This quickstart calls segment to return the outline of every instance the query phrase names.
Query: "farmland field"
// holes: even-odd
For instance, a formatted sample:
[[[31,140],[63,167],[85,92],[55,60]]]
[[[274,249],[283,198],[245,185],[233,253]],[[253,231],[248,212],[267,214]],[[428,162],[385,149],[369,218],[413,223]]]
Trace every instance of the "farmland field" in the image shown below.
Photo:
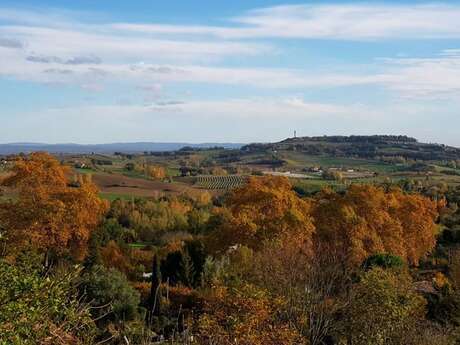
[[[382,173],[389,173],[397,171],[401,168],[398,165],[376,161],[376,160],[345,157],[336,157],[317,155],[319,156],[308,155],[298,152],[282,152],[281,158],[285,159],[291,167],[303,167],[306,165],[317,165],[325,168],[338,167],[351,167],[357,169],[362,169]]]
[[[216,190],[227,190],[239,187],[243,185],[246,181],[248,177],[244,175],[228,175],[224,176],[206,175],[201,176],[197,176],[195,185],[205,189]]]
[[[118,174],[95,173],[91,176],[93,181],[98,187],[101,192],[101,195],[108,199],[112,199],[121,196],[148,197],[158,197],[167,194],[180,194],[187,192],[192,194],[198,192],[198,190],[192,186],[181,183],[172,183],[148,180],[140,178],[133,178]]]

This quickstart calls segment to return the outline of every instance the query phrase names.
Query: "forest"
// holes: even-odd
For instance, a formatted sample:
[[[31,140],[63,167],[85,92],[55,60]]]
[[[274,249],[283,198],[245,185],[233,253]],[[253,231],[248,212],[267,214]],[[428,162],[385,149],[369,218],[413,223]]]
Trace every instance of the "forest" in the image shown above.
[[[206,190],[160,195],[148,198],[134,197],[109,200],[102,198],[90,174],[78,173],[47,152],[14,156],[0,182],[0,188],[15,192],[0,197],[0,344],[79,344],[99,344],[296,345],[452,345],[460,343],[460,191],[456,185],[429,186],[420,181],[380,181],[373,183],[351,182],[339,190],[326,186],[321,190],[305,193],[287,177],[255,174],[247,177],[245,183],[223,193],[211,193]],[[395,137],[389,139],[413,146],[413,139]],[[166,171],[148,170],[149,175],[164,177]]]

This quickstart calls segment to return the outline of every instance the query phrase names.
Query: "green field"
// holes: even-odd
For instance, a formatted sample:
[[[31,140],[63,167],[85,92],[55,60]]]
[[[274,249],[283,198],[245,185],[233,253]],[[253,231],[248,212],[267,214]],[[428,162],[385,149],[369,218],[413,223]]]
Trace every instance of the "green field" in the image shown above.
[[[302,168],[310,166],[320,166],[324,168],[339,167],[346,167],[364,170],[367,170],[379,173],[390,173],[400,171],[405,165],[398,165],[372,160],[342,157],[320,156],[307,155],[297,152],[283,152],[280,157],[288,162],[288,167],[298,168]]]

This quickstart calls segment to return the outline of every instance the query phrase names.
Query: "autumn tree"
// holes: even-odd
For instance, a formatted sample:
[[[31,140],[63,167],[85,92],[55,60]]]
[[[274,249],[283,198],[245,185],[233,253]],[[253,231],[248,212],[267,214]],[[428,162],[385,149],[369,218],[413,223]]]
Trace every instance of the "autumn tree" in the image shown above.
[[[325,247],[336,252],[341,252],[343,261],[355,266],[359,265],[372,254],[387,253],[400,256],[409,263],[415,265],[434,248],[436,231],[437,203],[420,195],[405,194],[399,190],[392,190],[386,191],[382,188],[368,185],[351,185],[343,195],[326,189],[314,198],[312,214],[316,228],[315,242],[320,244],[323,251]]]
[[[146,174],[153,179],[160,180],[166,178],[166,171],[164,167],[158,166],[147,165],[144,169]]]
[[[10,174],[1,184],[14,188],[17,192],[18,198],[0,203],[0,213],[1,225],[10,248],[19,249],[27,247],[34,247],[47,254],[53,253],[59,255],[70,254],[76,259],[82,259],[86,253],[88,240],[92,231],[96,227],[107,208],[106,203],[99,198],[97,189],[91,181],[85,178],[81,179],[80,187],[73,187],[69,185],[67,169],[48,153],[34,153],[28,156],[18,158]]]
[[[283,303],[279,307],[285,318],[289,319],[292,326],[304,339],[308,339],[310,345],[319,345],[328,344],[328,339],[338,330],[337,318],[346,303],[344,299],[351,283],[350,273],[341,263],[341,257],[330,251],[318,251],[312,256],[298,250],[296,243],[275,241],[267,244],[260,250],[256,252],[247,260],[241,263],[235,262],[240,270],[245,270],[244,280],[268,290],[271,296],[281,299]]]
[[[101,263],[106,267],[114,268],[121,272],[127,274],[134,269],[132,265],[128,254],[126,254],[123,250],[115,241],[111,240],[104,246],[100,248],[100,255]]]
[[[417,265],[420,259],[425,257],[434,247],[436,243],[436,237],[438,229],[435,223],[439,213],[439,209],[445,206],[444,199],[436,202],[418,194],[404,194],[399,190],[395,190],[390,195],[396,199],[396,207],[389,209],[390,214],[400,222],[402,229],[402,240],[404,244],[404,253],[403,257],[410,263]]]
[[[209,205],[212,201],[212,195],[208,192],[207,191],[203,192],[197,193],[199,194],[195,196],[194,199],[199,206],[204,206]]]
[[[229,345],[233,344],[250,345],[296,345],[304,343],[295,329],[291,328],[288,321],[277,312],[284,301],[277,299],[271,299],[265,291],[254,286],[248,285],[243,285],[240,287],[231,289],[223,287],[217,287],[213,290],[212,295],[208,296],[204,306],[204,312],[200,317],[197,323],[197,342],[201,345]]]
[[[246,185],[235,190],[228,199],[225,206],[217,212],[218,222],[218,227],[212,236],[213,243],[219,249],[224,250],[230,246],[240,244],[257,249],[262,247],[265,241],[287,238],[294,238],[306,248],[309,246],[311,235],[314,229],[310,213],[310,203],[299,198],[293,190],[289,180],[283,177],[268,176],[264,177],[251,177]]]
[[[223,176],[228,175],[227,169],[226,171],[224,168],[220,167],[213,167],[211,170],[211,174],[214,175]]]

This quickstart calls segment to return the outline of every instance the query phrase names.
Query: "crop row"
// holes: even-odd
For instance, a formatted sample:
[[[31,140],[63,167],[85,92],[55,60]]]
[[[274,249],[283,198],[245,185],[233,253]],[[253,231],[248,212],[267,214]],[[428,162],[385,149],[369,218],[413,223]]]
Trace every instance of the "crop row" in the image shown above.
[[[206,175],[197,176],[196,181],[196,185],[203,188],[215,190],[227,190],[239,187],[243,185],[246,181],[248,177],[241,175],[228,175],[224,176]]]

